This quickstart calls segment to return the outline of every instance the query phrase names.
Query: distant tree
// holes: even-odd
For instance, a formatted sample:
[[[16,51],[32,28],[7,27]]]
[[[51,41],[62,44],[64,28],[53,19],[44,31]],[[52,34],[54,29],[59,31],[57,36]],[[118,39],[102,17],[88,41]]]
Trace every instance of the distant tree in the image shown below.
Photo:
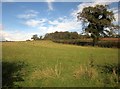
[[[61,32],[57,32],[57,31],[53,33],[47,33],[44,38],[45,39],[53,40],[66,39],[66,40],[69,39],[79,39],[79,36],[77,32],[67,32],[69,31]]]
[[[113,11],[109,11],[107,10],[108,6],[106,5],[97,5],[93,7],[91,6],[83,8],[82,12],[79,12],[77,18],[82,21],[85,26],[86,24],[85,29],[84,27],[85,31],[86,32],[91,33],[91,36],[93,40],[93,46],[97,43],[101,35],[102,36],[109,36],[113,30],[114,29],[118,29],[117,26],[116,26],[112,23],[115,19]],[[108,28],[109,28],[109,30],[105,29]],[[89,25],[86,25],[87,23]]]
[[[39,40],[39,38],[37,34],[33,35],[33,37],[31,39],[35,40]]]
[[[29,39],[25,41],[31,41]]]
[[[42,36],[40,36],[39,39],[42,40]]]

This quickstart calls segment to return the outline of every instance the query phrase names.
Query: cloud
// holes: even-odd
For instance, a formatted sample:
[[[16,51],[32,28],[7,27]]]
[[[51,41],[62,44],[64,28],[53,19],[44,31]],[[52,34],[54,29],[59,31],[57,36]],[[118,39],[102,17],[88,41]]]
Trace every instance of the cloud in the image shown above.
[[[28,39],[31,39],[32,35],[37,34],[34,32],[27,32],[27,33],[23,31],[17,30],[15,31],[2,31],[2,39],[0,39],[0,40],[4,40],[5,42],[5,40],[12,41],[24,41]],[[1,33],[0,36],[1,38]]]
[[[78,5],[76,10],[75,10],[70,14],[74,17],[76,17],[76,16],[78,12],[82,12],[83,8],[87,6],[87,7],[90,6],[94,6],[98,4],[100,4],[104,5],[112,3],[113,2],[104,2],[102,1],[101,3],[101,0],[96,0],[93,2],[84,2]]]
[[[36,33],[43,36],[47,33],[45,32],[49,29],[45,26],[40,26],[37,28],[39,31],[39,33]]]
[[[49,21],[50,26],[47,28],[47,33],[49,33],[57,31],[75,31],[80,32],[81,31],[80,27],[81,29],[81,23],[76,21],[77,20],[65,18],[63,17],[64,18],[61,17],[57,19],[52,21]],[[64,20],[63,21],[63,19],[64,19]]]
[[[119,20],[118,19],[118,14],[119,14],[118,10],[119,12],[118,7],[114,7],[110,9],[109,10],[109,11],[113,11],[115,19],[117,19],[112,23],[118,24]]]
[[[24,31],[21,29],[12,29],[14,30],[10,29],[8,30],[7,28],[7,31],[5,27],[3,31],[3,26],[2,29],[1,29],[0,30],[0,41],[7,41],[5,40],[12,41],[27,41],[25,40],[29,39],[29,41],[34,34],[38,34],[40,36],[45,34],[46,32],[46,27],[38,26],[40,27],[33,28],[31,31],[29,28],[29,31]],[[0,29],[1,27],[1,26],[0,24]]]
[[[48,9],[51,11],[54,10],[53,7],[52,1],[53,2],[56,0],[46,0],[48,5]]]
[[[30,27],[34,27],[35,29],[39,30],[38,33],[35,34],[44,35],[47,33],[49,33],[57,31],[78,31],[76,32],[80,33],[82,29],[81,28],[81,23],[76,21],[76,20],[69,18],[68,19],[65,15],[64,17],[61,17],[55,20],[49,20],[48,22],[48,19],[41,19],[41,21],[39,20],[31,19],[33,20],[28,20],[26,23],[26,25]]]
[[[79,33],[81,31],[80,27],[81,29],[80,25],[81,26],[80,24],[73,22],[69,22],[71,23],[64,22],[66,23],[60,23],[55,26],[52,26],[48,27],[48,29],[47,33],[49,33],[57,31],[77,31]],[[79,32],[78,30],[79,28]]]
[[[114,16],[116,20],[112,23],[116,24],[120,24],[119,23],[118,13],[115,13]]]
[[[27,10],[27,12],[26,10],[24,14],[17,15],[18,18],[27,19],[33,18],[38,16],[37,15],[40,13],[34,10]]]
[[[55,21],[49,21],[49,24],[54,25],[58,25],[59,23],[59,21],[57,20],[53,20]]]
[[[20,18],[27,19],[32,18],[37,16],[34,14],[22,14],[17,16]]]
[[[4,25],[0,24],[0,41],[5,41],[5,38],[3,36],[3,26]]]
[[[46,19],[37,19],[39,20],[35,19],[31,19],[26,21],[22,24],[28,25],[26,26],[33,27],[41,26],[48,20]]]

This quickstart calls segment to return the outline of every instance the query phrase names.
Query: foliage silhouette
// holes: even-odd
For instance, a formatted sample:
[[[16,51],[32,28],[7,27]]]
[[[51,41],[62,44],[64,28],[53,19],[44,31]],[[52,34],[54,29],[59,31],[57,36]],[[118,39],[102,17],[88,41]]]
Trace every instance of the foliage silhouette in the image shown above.
[[[15,84],[15,82],[24,81],[23,76],[21,72],[21,70],[25,67],[25,63],[23,62],[19,62],[21,61],[17,62],[2,62],[2,87],[17,87],[19,86]]]

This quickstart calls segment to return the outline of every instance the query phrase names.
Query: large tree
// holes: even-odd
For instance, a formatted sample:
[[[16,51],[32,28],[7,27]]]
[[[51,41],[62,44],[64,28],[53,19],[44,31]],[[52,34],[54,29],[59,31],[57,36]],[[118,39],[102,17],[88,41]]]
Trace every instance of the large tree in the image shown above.
[[[113,11],[109,11],[108,9],[108,5],[97,5],[93,7],[91,6],[83,8],[82,12],[79,12],[77,16],[78,20],[80,20],[84,23],[85,29],[84,27],[85,31],[86,32],[91,33],[91,36],[93,40],[93,45],[95,45],[98,41],[100,36],[107,36],[114,30],[112,29],[116,29],[116,26],[112,23],[115,19]]]

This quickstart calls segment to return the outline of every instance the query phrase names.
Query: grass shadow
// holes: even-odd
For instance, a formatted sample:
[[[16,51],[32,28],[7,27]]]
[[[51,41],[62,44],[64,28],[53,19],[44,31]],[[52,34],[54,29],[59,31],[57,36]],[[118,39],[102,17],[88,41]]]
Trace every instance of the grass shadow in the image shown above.
[[[118,87],[118,85],[120,82],[120,64],[105,64],[103,65],[99,65],[97,66],[99,70],[100,68],[101,72],[101,73],[105,75],[105,76],[103,81],[106,87],[107,84],[111,84],[115,86],[116,87]]]
[[[19,62],[21,61],[17,62],[2,62],[2,87],[20,87],[14,83],[17,82],[24,81],[23,77],[23,73],[22,75],[21,70],[25,67],[25,63],[23,62]]]
[[[103,64],[105,65],[100,66],[102,65],[97,65],[102,71],[102,72],[106,73],[110,73],[110,74],[114,72],[118,75],[120,75],[120,64]]]

